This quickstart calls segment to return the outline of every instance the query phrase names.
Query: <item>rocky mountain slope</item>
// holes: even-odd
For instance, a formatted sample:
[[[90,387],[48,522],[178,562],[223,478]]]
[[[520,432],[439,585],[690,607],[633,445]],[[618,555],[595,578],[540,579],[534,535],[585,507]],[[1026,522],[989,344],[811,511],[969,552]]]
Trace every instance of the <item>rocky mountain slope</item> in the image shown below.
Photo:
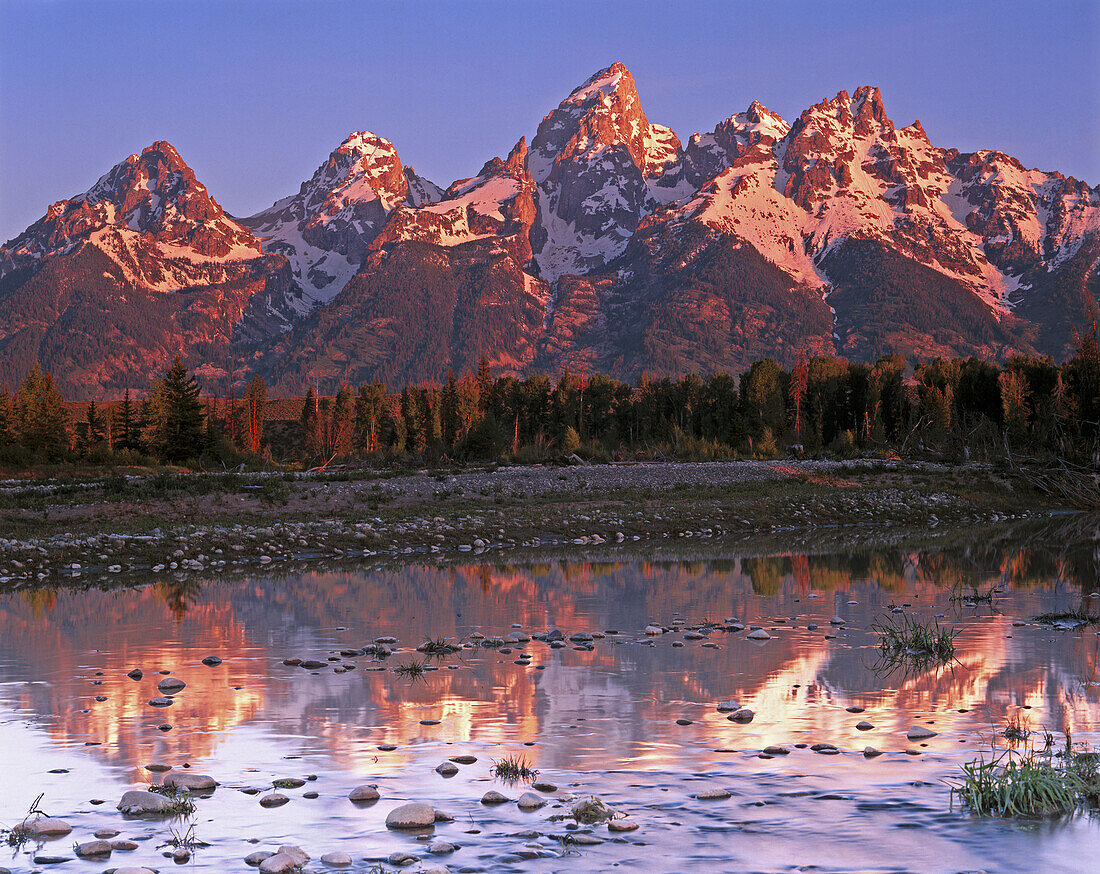
[[[179,354],[211,382],[226,382],[231,372],[232,347],[269,336],[289,324],[300,305],[301,291],[293,281],[285,259],[265,255],[252,231],[226,215],[169,143],[158,142],[118,164],[85,193],[52,205],[44,217],[0,249],[0,383],[16,383],[36,360],[55,374],[60,385],[77,396],[82,392],[116,394],[128,386],[143,388]]]
[[[895,351],[915,357],[950,355],[1068,354],[1100,291],[1100,189],[1054,172],[1030,170],[1000,151],[964,153],[932,144],[918,121],[898,128],[873,86],[820,101],[790,123],[757,102],[686,142],[647,118],[630,71],[616,63],[577,86],[507,157],[491,159],[477,175],[441,189],[402,165],[391,142],[368,132],[352,133],[295,193],[247,219],[235,220],[221,210],[170,146],[161,142],[116,167],[87,193],[52,206],[44,218],[0,249],[0,379],[14,379],[35,357],[74,383],[110,392],[179,351],[216,381],[260,372],[286,391],[382,378],[392,386],[473,369],[483,354],[498,372],[600,370],[622,377],[740,369],[763,355],[789,361],[801,350],[867,360]]]

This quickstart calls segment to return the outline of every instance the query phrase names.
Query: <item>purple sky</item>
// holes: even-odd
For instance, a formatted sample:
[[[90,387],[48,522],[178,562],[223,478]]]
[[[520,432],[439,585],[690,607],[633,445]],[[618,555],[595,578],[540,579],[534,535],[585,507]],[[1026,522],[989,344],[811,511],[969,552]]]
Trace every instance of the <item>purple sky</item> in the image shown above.
[[[441,185],[476,172],[488,157],[505,153],[575,86],[599,68],[621,59],[633,72],[649,119],[672,127],[683,140],[757,100],[791,120],[811,103],[865,83],[880,86],[889,116],[901,126],[919,117],[934,144],[967,150],[998,147],[1029,165],[1100,183],[1100,5],[1093,0],[1058,2],[843,2],[553,2],[300,2],[225,0],[213,2],[0,0],[0,240],[7,240],[42,215],[50,202],[84,191],[113,165],[156,139],[169,139],[227,211],[245,216],[294,191],[351,130],[367,129],[393,140],[403,161]]]

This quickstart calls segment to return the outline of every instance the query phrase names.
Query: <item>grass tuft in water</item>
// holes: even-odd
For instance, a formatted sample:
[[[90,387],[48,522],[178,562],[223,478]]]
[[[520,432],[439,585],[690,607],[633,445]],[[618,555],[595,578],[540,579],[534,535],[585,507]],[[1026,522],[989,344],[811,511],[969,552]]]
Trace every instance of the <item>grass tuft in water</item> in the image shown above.
[[[185,831],[181,831],[171,826],[169,830],[170,836],[160,847],[165,847],[170,846],[176,848],[183,848],[193,852],[200,848],[210,847],[210,844],[198,838],[195,833],[195,823],[190,823]]]
[[[1051,612],[1043,613],[1035,617],[1035,621],[1051,625],[1061,624],[1080,625],[1100,624],[1100,616],[1095,616],[1082,609],[1072,610],[1073,611]]]
[[[955,628],[942,628],[936,618],[926,623],[913,616],[902,614],[896,618],[890,618],[871,624],[870,629],[880,635],[879,649],[882,662],[887,666],[901,666],[924,667],[936,664],[946,664],[955,657],[956,649],[954,641],[959,632]]]
[[[197,808],[193,798],[187,789],[180,787],[156,784],[148,786],[148,791],[164,796],[172,803],[165,813],[172,816],[185,816],[193,814]]]
[[[490,770],[491,775],[508,784],[533,781],[540,772],[536,769],[532,768],[524,756],[510,756],[503,759],[494,761]]]
[[[576,803],[571,810],[572,816],[579,824],[591,825],[613,819],[618,815],[616,811],[596,796],[592,796]]]
[[[403,665],[396,666],[394,670],[397,675],[410,680],[422,680],[429,662],[426,660],[413,661]]]
[[[417,647],[418,651],[432,656],[440,658],[455,652],[459,651],[459,647],[447,641],[445,637],[434,638],[427,635],[423,644]]]
[[[1017,711],[1013,716],[1008,719],[1000,735],[1011,743],[1019,743],[1027,740],[1031,734],[1029,717],[1021,711]]]
[[[1068,732],[1064,749],[1056,754],[1053,749],[1053,737],[1047,733],[1047,743],[1041,750],[1031,747],[1019,752],[1010,749],[999,752],[994,748],[989,759],[983,755],[961,766],[961,774],[948,782],[951,787],[952,809],[957,798],[961,807],[976,815],[1016,818],[1051,817],[1071,814],[1086,802],[1094,803],[1100,796],[1100,754],[1084,749],[1076,749]]]

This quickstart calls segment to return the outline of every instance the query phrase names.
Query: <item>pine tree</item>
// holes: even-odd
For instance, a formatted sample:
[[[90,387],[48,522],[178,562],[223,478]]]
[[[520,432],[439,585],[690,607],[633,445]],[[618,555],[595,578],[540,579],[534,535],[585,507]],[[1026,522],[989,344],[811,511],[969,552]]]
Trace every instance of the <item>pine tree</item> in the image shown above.
[[[484,416],[488,407],[489,395],[492,384],[488,362],[486,357],[482,356],[480,360],[476,381],[478,400],[478,410],[479,416]]]
[[[381,448],[381,425],[386,412],[386,399],[384,386],[380,383],[360,386],[355,402],[354,442],[356,450],[363,454],[369,454]]]
[[[793,422],[793,426],[796,439],[801,443],[802,437],[802,412],[807,391],[809,378],[809,369],[804,348],[800,349],[790,377],[789,388],[790,405]]]
[[[104,419],[93,398],[89,403],[86,413],[85,420],[82,424],[82,443],[81,447],[82,453],[86,456],[90,455],[94,449],[101,445],[105,440],[105,426]]]
[[[253,453],[260,453],[264,440],[264,424],[267,392],[265,383],[261,376],[256,375],[250,384],[244,398],[241,414],[243,427],[242,440],[244,450]]]
[[[299,419],[300,437],[300,448],[303,454],[308,457],[315,457],[319,450],[319,432],[320,424],[319,407],[316,395],[312,386],[309,386]]]
[[[441,393],[440,406],[440,424],[442,441],[447,449],[452,449],[459,438],[461,426],[459,411],[459,400],[457,387],[452,369]]]
[[[70,449],[68,433],[66,427],[69,417],[64,398],[54,383],[51,375],[35,364],[17,390],[14,405],[15,431],[18,440],[30,450],[44,453],[52,460],[59,458]]]
[[[114,436],[114,445],[117,449],[136,452],[141,450],[140,430],[137,413],[132,400],[130,391],[127,387],[122,401],[116,410],[114,417],[115,421],[113,430]]]
[[[172,365],[161,380],[155,393],[159,404],[162,427],[160,448],[163,458],[170,463],[181,463],[198,457],[204,451],[206,440],[205,427],[206,413],[200,397],[200,389],[194,376],[188,372],[178,355]]]
[[[0,392],[0,446],[9,445],[15,441],[15,427],[13,398],[6,385]]]

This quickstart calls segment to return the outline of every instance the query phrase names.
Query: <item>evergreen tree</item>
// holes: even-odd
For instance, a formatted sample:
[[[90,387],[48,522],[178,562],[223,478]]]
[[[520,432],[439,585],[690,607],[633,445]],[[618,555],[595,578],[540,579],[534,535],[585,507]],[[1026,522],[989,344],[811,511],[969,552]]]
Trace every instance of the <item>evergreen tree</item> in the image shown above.
[[[381,383],[360,386],[355,402],[354,443],[355,449],[363,455],[378,451],[382,444],[382,424],[387,412],[385,389]]]
[[[488,362],[486,357],[482,356],[480,360],[476,381],[478,400],[478,409],[479,415],[484,416],[487,409],[489,395],[492,384]]]
[[[442,442],[447,449],[453,449],[459,438],[461,427],[459,412],[459,400],[457,386],[452,369],[441,392],[440,407],[440,425]]]
[[[90,455],[96,448],[104,443],[106,439],[106,435],[104,418],[93,399],[89,403],[86,412],[85,420],[81,425],[81,452],[86,456]]]
[[[263,447],[264,437],[264,426],[267,392],[265,383],[261,376],[256,375],[251,382],[245,395],[241,412],[243,429],[242,427],[243,448],[247,451],[253,453],[259,453]]]
[[[15,442],[15,422],[13,398],[6,385],[0,392],[0,446],[10,445]]]
[[[123,399],[115,411],[113,431],[114,448],[135,452],[141,451],[141,438],[138,412],[132,401],[130,389],[126,388]]]
[[[43,453],[52,460],[56,460],[71,448],[66,427],[69,415],[64,398],[54,383],[51,375],[35,364],[17,390],[14,403],[15,432],[18,440],[30,450]]]
[[[188,372],[178,355],[173,364],[159,383],[155,395],[160,408],[159,413],[161,421],[161,442],[159,447],[162,457],[170,463],[181,463],[199,457],[206,447],[206,412],[200,397],[200,389],[194,376]]]
[[[305,457],[313,458],[318,454],[320,447],[320,412],[317,397],[312,386],[308,388],[299,419],[300,443],[300,450]]]

